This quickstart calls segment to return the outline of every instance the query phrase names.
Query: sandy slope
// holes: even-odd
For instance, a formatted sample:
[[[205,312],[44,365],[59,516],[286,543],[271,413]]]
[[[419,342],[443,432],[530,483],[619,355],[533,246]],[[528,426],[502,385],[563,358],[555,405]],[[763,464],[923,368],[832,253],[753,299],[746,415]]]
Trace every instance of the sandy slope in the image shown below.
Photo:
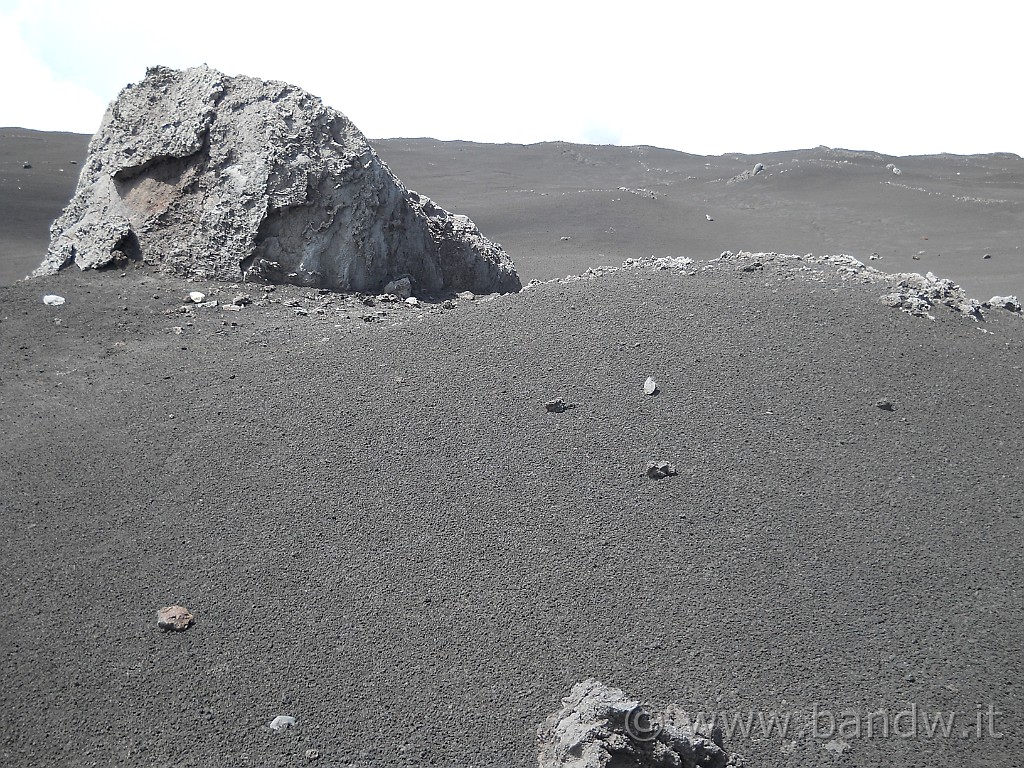
[[[451,209],[470,215],[483,231],[507,247],[525,279],[562,277],[599,264],[617,264],[626,258],[649,255],[712,258],[724,250],[775,251],[782,253],[849,254],[866,262],[877,252],[886,271],[928,271],[957,280],[977,299],[1024,289],[1024,161],[1012,155],[892,157],[871,153],[822,148],[749,156],[703,157],[649,147],[598,147],[557,143],[523,146],[399,139],[373,143],[404,183],[436,198]],[[761,162],[763,173],[729,183]],[[891,163],[902,172],[897,176],[885,167]]]
[[[488,236],[501,242],[515,259],[523,280],[556,278],[643,255],[713,258],[724,250],[776,251],[781,253],[850,254],[866,262],[876,252],[886,271],[928,271],[957,280],[977,299],[1024,290],[1024,161],[1012,155],[891,157],[870,153],[822,148],[757,155],[698,156],[650,147],[605,147],[552,143],[532,145],[491,145],[423,139],[374,140],[373,145],[406,185],[436,199],[444,207],[470,216]],[[0,284],[10,284],[38,266],[48,242],[48,227],[72,195],[76,175],[72,160],[84,161],[88,137],[0,128]],[[729,183],[761,162],[765,171],[751,178]],[[898,177],[885,167],[893,162],[902,171]]]
[[[815,738],[729,739],[755,765],[1017,766],[1024,749],[1022,730],[1021,406],[1024,329],[1020,317],[993,311],[984,326],[941,309],[933,322],[880,306],[878,287],[793,277],[769,265],[763,273],[629,270],[588,281],[543,284],[519,295],[425,310],[366,306],[286,287],[238,313],[204,308],[190,318],[177,311],[188,289],[230,298],[234,289],[174,281],[147,273],[66,275],[0,290],[0,553],[4,671],[0,762],[12,765],[301,765],[307,748],[320,750],[320,765],[530,766],[536,727],[574,682],[591,674],[660,706],[677,701],[693,710],[872,711],[879,708],[957,711],[972,727],[976,703],[995,704],[1002,739],[855,739],[840,761]],[[179,600],[196,612],[197,626],[178,636],[156,630],[155,609]],[[641,476],[645,461],[676,461],[680,476],[656,482]],[[279,713],[297,717],[298,730],[276,735],[265,726]],[[545,413],[543,402],[559,395],[577,406],[561,415]],[[650,373],[662,383],[659,397],[644,397],[640,387]],[[61,309],[43,305],[44,291],[68,297]]]

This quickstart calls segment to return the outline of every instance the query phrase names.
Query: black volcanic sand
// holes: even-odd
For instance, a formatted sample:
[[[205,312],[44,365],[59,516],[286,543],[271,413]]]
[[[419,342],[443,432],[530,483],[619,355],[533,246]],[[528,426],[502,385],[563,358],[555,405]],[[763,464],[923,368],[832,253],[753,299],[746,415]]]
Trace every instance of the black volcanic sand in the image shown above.
[[[0,128],[0,285],[9,284],[26,276],[40,264],[49,244],[49,227],[73,196],[81,166],[85,160],[89,137],[78,134],[41,132],[18,128]]]
[[[1024,751],[1021,698],[1024,574],[1021,563],[1023,318],[994,310],[983,325],[939,307],[933,322],[881,306],[881,287],[790,279],[769,264],[761,274],[721,266],[695,274],[637,269],[452,307],[366,307],[301,289],[284,287],[237,313],[214,308],[178,311],[189,289],[229,299],[234,288],[164,278],[141,268],[119,273],[66,273],[0,290],[0,497],[4,673],[0,760],[5,765],[295,766],[319,749],[319,765],[534,766],[536,728],[576,681],[591,675],[660,707],[675,701],[691,711],[781,710],[803,725],[813,710],[956,712],[958,738],[849,738],[850,751],[838,759],[819,737],[726,738],[754,766],[1017,766]],[[197,624],[182,635],[156,629],[155,610],[173,602],[190,607]],[[973,736],[977,704],[995,706],[998,738]],[[680,475],[656,482],[642,475],[647,460],[676,462]],[[267,727],[277,714],[297,717],[297,729],[276,734]],[[557,396],[577,407],[550,415],[542,403]],[[641,392],[648,374],[661,383],[656,398]],[[67,297],[62,308],[43,305],[44,292]]]
[[[871,264],[891,272],[930,272],[959,281],[974,299],[1024,291],[1024,161],[1014,155],[896,157],[824,147],[759,155],[700,156],[650,147],[623,147],[564,144],[497,145],[415,139],[373,140],[375,149],[407,186],[431,197],[447,209],[470,216],[486,235],[506,246],[524,281],[556,278],[635,257],[683,255],[707,260],[726,250],[851,255],[867,263],[874,252],[882,258]],[[49,243],[48,227],[73,195],[79,164],[85,160],[88,136],[2,128],[0,140],[0,284],[10,284],[38,267]],[[765,165],[762,173],[730,183],[759,164]],[[891,163],[902,171],[898,177],[885,167]]]

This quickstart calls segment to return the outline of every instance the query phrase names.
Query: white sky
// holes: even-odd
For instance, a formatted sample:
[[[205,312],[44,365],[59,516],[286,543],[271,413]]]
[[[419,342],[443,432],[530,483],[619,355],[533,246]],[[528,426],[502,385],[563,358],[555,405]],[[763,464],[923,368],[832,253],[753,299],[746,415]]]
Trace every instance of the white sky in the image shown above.
[[[675,2],[490,2],[453,0],[358,2],[147,2],[143,0],[0,0],[0,125],[93,133],[106,106],[126,83],[139,81],[150,64],[184,67],[206,63],[229,74],[245,74],[295,83],[344,113],[370,138],[411,137],[521,143],[555,140],[592,143],[647,144],[702,154],[753,153],[824,145],[897,154],[1012,152],[1024,155],[1024,101],[1021,94],[1024,5],[1013,0],[960,2],[787,0]]]

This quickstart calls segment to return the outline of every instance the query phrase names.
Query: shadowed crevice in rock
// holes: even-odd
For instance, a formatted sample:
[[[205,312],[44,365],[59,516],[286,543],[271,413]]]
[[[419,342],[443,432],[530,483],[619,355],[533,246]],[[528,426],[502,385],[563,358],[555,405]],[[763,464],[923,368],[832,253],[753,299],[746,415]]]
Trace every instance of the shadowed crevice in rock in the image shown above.
[[[406,189],[346,117],[297,87],[245,77],[228,77],[205,66],[181,71],[161,67],[151,68],[142,83],[127,86],[108,110],[94,138],[74,198],[51,229],[51,247],[35,275],[51,274],[74,262],[82,269],[97,268],[135,257],[175,274],[231,280],[263,280],[346,291],[379,292],[387,282],[408,275],[415,293],[432,294],[469,290],[479,294],[516,291],[522,288],[513,263],[501,247],[487,239],[468,218],[449,213],[428,199]]]

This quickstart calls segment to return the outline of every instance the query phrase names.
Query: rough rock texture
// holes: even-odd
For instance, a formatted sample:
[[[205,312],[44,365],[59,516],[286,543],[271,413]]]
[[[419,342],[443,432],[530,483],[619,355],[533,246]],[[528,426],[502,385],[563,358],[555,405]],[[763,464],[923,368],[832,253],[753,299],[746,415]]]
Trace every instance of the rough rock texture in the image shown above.
[[[673,718],[656,719],[635,700],[628,699],[622,691],[606,686],[594,679],[587,679],[575,685],[559,711],[551,715],[538,729],[539,768],[679,768],[741,766],[742,758],[725,752],[719,736],[692,730],[683,712],[675,708]]]
[[[151,68],[142,83],[127,86],[109,108],[90,146],[74,198],[52,227],[49,251],[35,275],[51,274],[73,262],[83,269],[102,267],[129,259],[143,259],[173,273],[233,280],[248,278],[327,288],[379,293],[385,284],[408,275],[417,294],[467,290],[482,294],[515,291],[521,287],[513,264],[501,247],[485,238],[467,217],[451,214],[401,184],[348,118],[297,87],[245,77],[230,77],[204,66],[180,71],[162,67]]]
[[[174,631],[186,631],[194,622],[194,617],[190,611],[183,606],[177,605],[160,608],[157,613],[158,628]]]

